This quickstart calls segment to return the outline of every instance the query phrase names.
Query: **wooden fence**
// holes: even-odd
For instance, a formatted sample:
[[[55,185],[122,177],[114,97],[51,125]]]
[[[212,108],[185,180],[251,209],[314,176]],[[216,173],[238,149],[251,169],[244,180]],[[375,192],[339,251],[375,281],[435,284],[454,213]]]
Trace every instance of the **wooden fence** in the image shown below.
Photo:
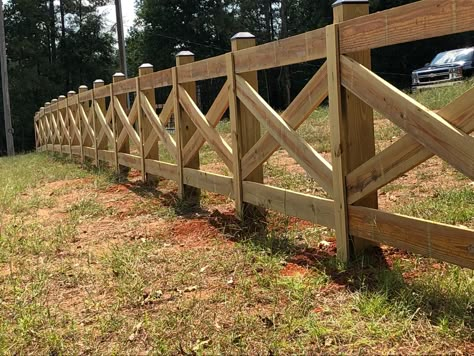
[[[114,75],[111,85],[97,79],[91,91],[81,85],[78,94],[71,92],[45,105],[34,117],[37,151],[52,151],[91,160],[97,165],[106,161],[119,171],[130,167],[141,171],[144,180],[157,176],[176,181],[182,199],[197,199],[201,188],[225,195],[234,199],[237,213],[243,218],[246,209],[257,206],[275,210],[336,229],[338,257],[346,261],[353,252],[362,249],[368,241],[386,244],[474,269],[474,230],[378,211],[376,191],[436,154],[469,178],[474,180],[474,138],[469,135],[474,129],[474,88],[435,114],[370,71],[370,49],[407,42],[474,30],[474,4],[472,0],[426,0],[369,15],[367,1],[338,0],[334,5],[334,24],[282,40],[256,46],[254,37],[244,32],[233,37],[231,53],[195,62],[191,52],[177,54],[175,67],[155,72],[149,64],[140,67],[138,78],[125,79],[121,74]],[[328,58],[286,110],[279,115],[258,93],[257,71],[324,58]],[[263,183],[263,165],[279,147],[284,148],[329,195],[329,199],[282,189]],[[328,96],[332,159],[331,164],[295,131]],[[407,134],[379,153],[375,153],[373,108],[401,128]],[[224,76],[226,81],[208,112],[204,114],[196,103],[196,82]],[[215,150],[231,173],[228,177],[200,170],[199,151],[205,141]],[[228,109],[232,134],[230,145],[215,128]],[[159,115],[155,109],[155,88],[171,87],[170,94]],[[159,160],[159,141],[175,159],[175,165]],[[175,136],[165,129],[172,115],[176,124]],[[133,106],[127,107],[128,94],[133,92]]]

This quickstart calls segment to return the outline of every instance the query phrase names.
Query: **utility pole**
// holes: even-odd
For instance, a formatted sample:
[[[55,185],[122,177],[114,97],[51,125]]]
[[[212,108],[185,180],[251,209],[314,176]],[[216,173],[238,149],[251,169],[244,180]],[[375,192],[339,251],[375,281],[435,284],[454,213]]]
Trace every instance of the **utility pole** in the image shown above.
[[[121,72],[125,74],[126,78],[128,76],[127,71],[126,53],[125,46],[124,32],[123,23],[121,3],[121,0],[115,0],[116,13],[117,29],[117,33],[119,49],[120,63],[120,68]]]
[[[9,93],[8,74],[7,63],[6,46],[4,24],[3,4],[2,0],[0,0],[0,59],[1,75],[3,95],[3,108],[5,125],[5,129],[7,148],[7,152],[9,156],[13,156],[15,154],[14,145],[13,134],[13,130],[11,120],[10,100]]]

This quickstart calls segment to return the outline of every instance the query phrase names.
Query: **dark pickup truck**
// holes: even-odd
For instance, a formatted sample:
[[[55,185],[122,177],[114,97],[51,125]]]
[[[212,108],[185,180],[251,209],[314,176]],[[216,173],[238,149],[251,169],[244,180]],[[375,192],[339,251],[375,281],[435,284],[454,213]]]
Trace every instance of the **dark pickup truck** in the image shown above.
[[[437,54],[433,60],[424,67],[416,70],[412,72],[412,85],[413,89],[417,89],[447,85],[463,79],[472,75],[474,68],[474,47],[441,52]]]

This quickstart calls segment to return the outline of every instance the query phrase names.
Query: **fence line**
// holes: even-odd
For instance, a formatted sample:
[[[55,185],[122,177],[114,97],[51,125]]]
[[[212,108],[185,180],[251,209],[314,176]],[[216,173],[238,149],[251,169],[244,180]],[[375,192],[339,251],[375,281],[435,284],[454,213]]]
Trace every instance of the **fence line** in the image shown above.
[[[427,109],[373,73],[370,66],[370,49],[406,42],[474,30],[474,7],[471,0],[425,0],[369,15],[368,2],[340,0],[334,4],[334,24],[286,39],[257,46],[251,33],[239,33],[231,39],[232,51],[223,55],[195,62],[192,52],[178,52],[175,67],[153,73],[152,65],[141,65],[138,77],[127,79],[117,72],[109,85],[98,79],[91,90],[84,86],[46,104],[34,115],[37,151],[53,151],[93,161],[96,166],[105,161],[123,174],[131,168],[139,170],[144,181],[151,181],[159,177],[177,181],[180,198],[199,203],[200,188],[228,196],[235,201],[236,212],[242,220],[261,212],[261,208],[271,209],[336,229],[338,257],[345,261],[371,243],[383,243],[474,269],[474,230],[379,211],[376,191],[436,154],[469,178],[474,179],[474,138],[468,135],[474,130],[473,88],[437,113]],[[258,93],[257,71],[323,58],[327,60],[283,113],[278,114]],[[285,149],[328,194],[331,199],[290,191],[263,183],[263,165],[279,147]],[[295,131],[328,96],[332,159],[330,163]],[[405,131],[406,135],[379,153],[375,152],[373,113],[374,108]],[[203,113],[197,103],[196,82],[218,77],[227,79],[207,113]],[[222,175],[200,170],[199,150],[205,143],[209,144],[223,161],[230,175]],[[215,129],[227,109],[230,117],[231,139],[230,145]],[[170,93],[159,115],[156,111],[155,92],[156,88],[171,88]],[[175,162],[160,161],[160,142]],[[166,129],[172,117],[176,126],[174,136]],[[127,97],[130,93],[134,98],[131,107],[127,107]]]

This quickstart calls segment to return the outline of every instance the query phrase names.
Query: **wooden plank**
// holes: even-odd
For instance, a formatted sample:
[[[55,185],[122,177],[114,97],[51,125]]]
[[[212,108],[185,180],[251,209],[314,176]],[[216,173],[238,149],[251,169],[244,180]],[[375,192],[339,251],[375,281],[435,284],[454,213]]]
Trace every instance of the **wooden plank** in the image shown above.
[[[212,125],[202,113],[187,92],[182,86],[179,86],[179,99],[183,108],[187,113],[194,124],[206,140],[218,154],[228,168],[232,171],[233,167],[232,158],[232,150],[225,140],[219,135]]]
[[[233,178],[226,176],[218,174],[206,172],[190,168],[184,168],[183,171],[185,184],[198,188],[224,195],[228,197],[233,197]]]
[[[184,185],[183,166],[183,162],[182,147],[184,146],[182,142],[181,129],[182,123],[181,116],[182,112],[180,107],[178,85],[179,87],[177,69],[175,66],[172,70],[173,84],[173,92],[172,90],[173,98],[175,123],[175,127],[177,148],[176,162],[177,164],[177,176],[178,194],[179,198],[184,199]]]
[[[125,166],[122,166],[119,164],[118,155],[119,152],[126,153],[130,153],[130,143],[127,134],[126,130],[123,129],[123,125],[119,119],[117,119],[117,115],[115,109],[115,102],[114,97],[116,97],[121,104],[122,108],[127,108],[127,94],[116,95],[115,91],[115,84],[119,83],[125,80],[126,76],[122,73],[115,73],[112,78],[113,85],[111,87],[111,97],[110,108],[112,111],[112,123],[115,137],[114,148],[116,156],[115,159],[115,165],[117,174],[124,176],[128,176],[129,168]],[[129,118],[133,117],[132,113],[130,113]],[[136,111],[136,104],[135,107],[135,113]]]
[[[327,85],[327,65],[325,62],[322,66],[305,86],[288,107],[281,116],[292,129],[296,130],[314,111],[327,97],[328,92]],[[259,140],[242,158],[242,175],[244,179],[256,168],[268,160],[271,156],[280,146],[278,142],[274,139],[270,133],[266,132]]]
[[[110,101],[109,107],[105,116],[102,113],[102,117],[104,117],[104,121],[106,122],[106,126],[109,128],[110,132],[115,139],[115,134],[114,132],[112,120],[113,106],[113,100]],[[101,129],[98,135],[98,142],[102,141],[106,135],[105,129]],[[111,140],[110,142],[112,145],[115,140]]]
[[[370,15],[347,21],[340,25],[340,37],[341,53],[355,52],[368,49],[377,48],[408,42],[442,36],[474,30],[474,8],[472,0],[422,0],[415,3],[397,7]]]
[[[131,78],[129,79],[123,80],[113,83],[113,87],[114,95],[119,95],[128,93],[133,92],[135,92],[136,88],[136,85],[135,78]]]
[[[174,97],[173,90],[175,89],[172,89],[170,94],[167,99],[161,112],[158,118],[162,126],[166,126],[168,123],[174,110],[174,106],[173,97]],[[154,142],[159,138],[156,130],[153,130],[150,135],[147,139],[144,146],[145,154],[147,156],[153,146]]]
[[[172,85],[172,79],[171,68],[159,71],[144,75],[139,78],[140,82],[140,86],[141,90],[148,90],[156,88],[160,88],[170,86]]]
[[[182,65],[178,67],[178,72],[179,84],[198,81],[202,80],[206,80],[219,77],[222,77],[226,75],[226,70],[225,55],[220,55],[207,59]]]
[[[347,172],[347,168],[348,152],[346,152],[348,122],[342,108],[343,97],[341,91],[340,55],[339,51],[338,30],[338,25],[334,24],[326,27],[327,42],[327,48],[329,108],[329,122],[331,138],[332,173],[334,208],[334,212],[337,252],[338,259],[344,262],[348,262],[350,255],[350,241],[348,223],[348,218],[345,179]]]
[[[76,155],[80,156],[81,154],[81,147],[79,146],[71,146],[71,152]]]
[[[122,130],[117,141],[118,149],[120,152],[129,153],[124,151],[125,147],[130,151],[130,149],[128,139],[128,132],[123,126],[123,124],[120,119],[116,122],[120,122]],[[128,116],[128,120],[129,120],[131,126],[133,127],[138,118],[138,101],[135,99],[132,105],[132,107]],[[122,102],[119,97],[120,96],[116,96],[117,100],[122,104]],[[115,108],[115,100],[114,98],[114,110]],[[121,108],[123,109],[123,107],[121,104]]]
[[[474,231],[466,229],[400,215],[388,213],[365,207],[349,206],[349,219],[350,233],[363,237],[369,240],[403,249],[429,257],[436,258],[447,262],[474,269]]]
[[[177,181],[178,177],[177,170],[177,165],[150,159],[146,159],[145,167],[148,173],[165,178],[170,180]]]
[[[90,158],[95,159],[95,149],[92,147],[85,147],[84,145],[83,149],[84,151],[84,155]]]
[[[141,158],[138,156],[126,153],[119,152],[118,155],[118,160],[120,165],[136,169],[137,170],[141,170]]]
[[[208,121],[212,128],[215,128],[228,108],[229,106],[228,96],[229,94],[229,83],[230,82],[226,81],[210,108],[206,115]],[[185,163],[187,163],[189,159],[199,152],[200,148],[202,147],[206,140],[199,131],[196,131],[192,137],[185,146],[183,150],[183,158]]]
[[[354,170],[347,177],[346,184],[347,182],[348,201],[350,204],[364,197],[368,194],[386,185],[433,156],[432,152],[408,135],[404,136],[371,159]],[[474,132],[474,112],[473,108],[474,96],[474,87],[438,112],[439,115],[458,128],[468,134]]]
[[[94,107],[96,111],[96,118],[99,122],[102,127],[102,132],[104,132],[108,139],[112,142],[114,141],[114,135],[108,124],[109,119],[105,118],[104,116],[101,108],[99,104],[100,103],[94,102]],[[100,143],[100,139],[102,135],[99,135],[99,141]],[[106,115],[109,117],[112,115],[108,114]]]
[[[128,134],[137,147],[140,147],[141,144],[139,136],[133,127],[133,123],[130,122],[129,119],[123,109],[117,97],[114,97],[114,109]],[[120,142],[120,137],[119,139],[119,144]],[[135,102],[134,105],[135,107]],[[138,103],[137,106],[138,108]],[[119,146],[120,148],[120,143]]]
[[[305,62],[326,57],[325,29],[321,28],[298,35],[246,49],[235,52],[235,69],[236,73],[241,73],[255,71],[277,67]]]
[[[95,139],[95,134],[93,129],[91,125],[90,124],[90,117],[88,117],[82,105],[79,105],[79,112],[82,120],[80,121],[85,124],[84,125],[89,136],[92,141],[96,140]],[[91,116],[92,112],[92,109],[89,115],[90,116]],[[83,136],[83,141],[85,138],[83,134]]]
[[[105,98],[110,96],[110,86],[112,85],[108,84],[110,85],[104,85],[94,88],[94,97],[96,100],[99,99]]]
[[[176,143],[173,137],[171,136],[163,125],[160,119],[153,109],[150,103],[144,94],[140,92],[141,96],[141,101],[142,107],[152,127],[157,133],[160,138],[163,142],[170,154],[176,159],[177,151]]]
[[[349,58],[342,56],[341,61],[342,81],[344,86],[400,127],[432,152],[450,164],[468,177],[474,180],[474,139],[419,103],[410,97],[382,79],[360,64]]]
[[[190,168],[199,169],[200,163],[199,154],[197,154],[189,160],[187,164],[184,164],[182,151],[197,129],[195,125],[185,110],[180,106],[179,79],[179,67],[190,63],[194,62],[194,55],[190,52],[179,52],[176,56],[176,76],[177,82],[174,83],[175,98],[178,100],[176,104],[174,112],[177,125],[176,133],[179,137],[179,162],[183,168],[185,167]],[[181,193],[181,197],[193,205],[199,205],[200,201],[200,191],[194,187],[187,186],[184,182],[182,174],[181,179],[179,183],[184,185],[179,190]],[[197,101],[196,82],[188,82],[181,84],[194,102]]]
[[[331,195],[333,194],[332,168],[329,162],[328,162],[293,130],[259,95],[246,81],[239,76],[236,77],[238,98],[243,102],[267,129],[267,130],[275,139],[305,170],[310,176],[314,179]]]
[[[98,152],[98,156],[99,160],[109,162],[107,163],[113,164],[115,160],[115,152],[111,150],[103,150],[99,149]]]
[[[335,224],[334,215],[334,203],[332,200],[295,192],[276,187],[248,181],[243,181],[243,197],[245,201],[254,205],[278,211],[286,215],[300,218],[326,227],[334,228]]]
[[[78,99],[79,103],[82,103],[90,101],[93,99],[93,89],[89,89],[91,90],[80,91],[78,95]]]

